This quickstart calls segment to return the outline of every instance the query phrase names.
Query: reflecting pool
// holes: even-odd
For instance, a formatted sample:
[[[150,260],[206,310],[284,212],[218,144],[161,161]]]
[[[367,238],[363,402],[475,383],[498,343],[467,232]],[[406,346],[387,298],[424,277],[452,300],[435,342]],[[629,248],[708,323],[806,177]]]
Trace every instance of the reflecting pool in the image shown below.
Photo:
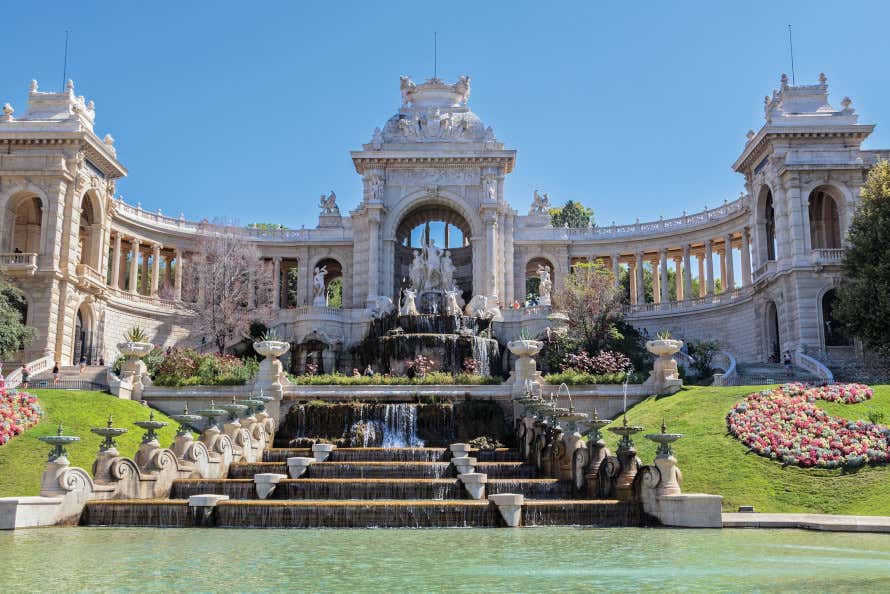
[[[890,590],[890,535],[825,533],[789,530],[740,530],[602,529],[561,527],[516,529],[286,530],[93,528],[60,528],[0,533],[4,592],[244,592],[248,591],[457,592],[684,591],[742,591],[773,590],[789,592],[824,591],[873,592]]]

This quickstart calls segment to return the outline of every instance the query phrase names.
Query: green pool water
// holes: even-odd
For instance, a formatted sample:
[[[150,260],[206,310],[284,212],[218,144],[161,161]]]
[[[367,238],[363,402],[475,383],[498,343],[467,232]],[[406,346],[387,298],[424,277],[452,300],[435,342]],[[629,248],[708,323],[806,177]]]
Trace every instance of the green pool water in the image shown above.
[[[683,591],[886,592],[890,587],[890,535],[836,534],[803,531],[546,528],[512,529],[371,530],[270,530],[85,528],[60,528],[0,533],[0,559],[4,575],[2,592],[273,592],[460,592]]]

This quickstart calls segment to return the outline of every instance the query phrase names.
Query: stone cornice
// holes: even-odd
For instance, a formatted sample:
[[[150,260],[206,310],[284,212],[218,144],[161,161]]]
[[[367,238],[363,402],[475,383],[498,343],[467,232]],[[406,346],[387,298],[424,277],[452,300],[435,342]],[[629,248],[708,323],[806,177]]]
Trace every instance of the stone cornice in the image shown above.
[[[39,137],[33,137],[34,132],[2,130],[0,134],[0,141],[8,146],[30,146],[37,147],[41,146],[52,147],[78,146],[83,142],[87,158],[104,172],[109,178],[114,179],[127,175],[127,170],[114,156],[110,155],[103,142],[97,139],[94,134],[83,132],[41,132]]]
[[[866,125],[857,124],[841,126],[821,127],[804,126],[790,127],[764,126],[751,140],[746,146],[739,158],[733,163],[732,168],[735,172],[743,173],[755,164],[771,145],[769,141],[782,138],[788,139],[793,138],[798,139],[811,138],[815,139],[834,138],[853,138],[861,142],[867,138],[874,129],[874,125]]]
[[[505,173],[510,173],[513,169],[515,162],[516,150],[510,150],[477,151],[455,154],[447,153],[419,154],[415,151],[352,151],[351,156],[357,173],[362,174],[368,169],[402,167],[408,168],[415,167],[483,167],[490,166],[503,167]]]

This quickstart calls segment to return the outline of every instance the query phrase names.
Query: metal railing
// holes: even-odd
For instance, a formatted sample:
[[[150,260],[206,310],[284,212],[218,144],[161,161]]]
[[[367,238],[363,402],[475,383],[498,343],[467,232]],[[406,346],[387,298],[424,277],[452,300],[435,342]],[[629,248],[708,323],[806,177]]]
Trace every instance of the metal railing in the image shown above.
[[[41,379],[30,381],[27,389],[49,389],[72,390],[95,391],[107,391],[109,387],[107,382],[74,378],[59,378],[57,381],[52,378],[41,378]]]

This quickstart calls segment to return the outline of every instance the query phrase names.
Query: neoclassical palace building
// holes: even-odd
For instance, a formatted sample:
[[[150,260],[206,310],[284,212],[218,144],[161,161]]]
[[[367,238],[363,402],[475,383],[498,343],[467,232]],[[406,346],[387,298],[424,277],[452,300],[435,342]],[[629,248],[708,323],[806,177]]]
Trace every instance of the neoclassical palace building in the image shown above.
[[[733,201],[700,212],[646,222],[584,228],[554,228],[547,213],[548,199],[536,193],[530,208],[515,209],[530,200],[504,195],[504,178],[512,172],[516,156],[469,107],[470,79],[463,76],[453,85],[434,78],[418,85],[403,76],[400,107],[361,149],[350,153],[363,187],[359,206],[344,216],[333,194],[323,197],[318,225],[310,230],[243,228],[243,241],[255,243],[277,281],[268,310],[271,322],[294,346],[295,352],[320,351],[326,368],[347,366],[341,356],[366,335],[370,320],[414,280],[421,246],[426,257],[433,227],[438,241],[434,257],[448,259],[447,275],[465,303],[480,295],[503,304],[498,339],[508,339],[525,326],[537,332],[545,326],[548,306],[526,306],[527,282],[545,265],[557,285],[576,263],[599,259],[625,281],[627,320],[651,333],[665,327],[684,339],[718,339],[740,361],[763,362],[782,350],[826,360],[856,356],[856,346],[830,316],[847,232],[867,170],[890,151],[861,150],[874,125],[860,124],[848,97],[836,108],[830,105],[825,75],[816,84],[792,86],[783,75],[780,88],[764,99],[764,124],[750,132],[733,169],[744,176],[746,192]],[[123,331],[135,324],[147,328],[157,345],[198,344],[202,338],[191,331],[192,310],[202,297],[189,264],[201,224],[128,204],[115,195],[115,180],[127,174],[110,136],[94,132],[95,108],[69,84],[63,93],[42,92],[33,80],[23,114],[6,104],[0,117],[0,269],[27,294],[27,324],[38,328],[38,337],[19,358],[27,361],[49,356],[66,364],[81,358],[113,360]],[[337,282],[343,298],[332,308],[324,290]]]

